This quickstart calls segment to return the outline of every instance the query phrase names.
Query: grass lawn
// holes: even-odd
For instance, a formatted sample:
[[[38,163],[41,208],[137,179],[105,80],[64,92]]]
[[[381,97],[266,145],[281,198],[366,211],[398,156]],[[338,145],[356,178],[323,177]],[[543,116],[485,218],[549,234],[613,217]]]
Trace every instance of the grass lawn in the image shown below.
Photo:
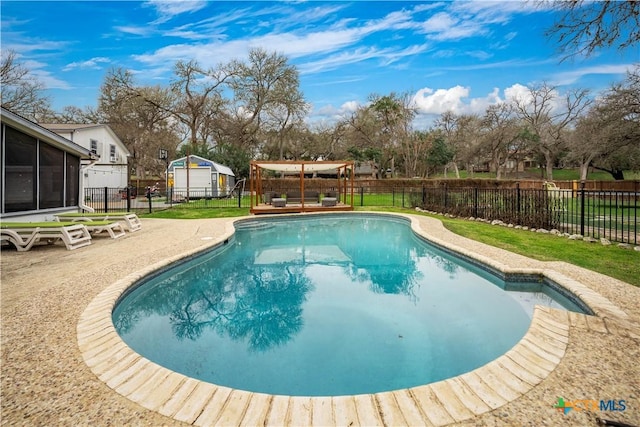
[[[598,243],[587,243],[583,241],[574,241],[552,235],[535,233],[460,219],[445,218],[437,216],[450,231],[481,242],[542,261],[563,261],[613,277],[636,286],[640,286],[640,252],[620,248],[615,245],[603,246]],[[142,215],[147,218],[188,219],[195,219],[245,216],[249,214],[249,208],[187,209],[174,206],[174,208]],[[387,208],[362,207],[355,210],[396,212],[422,214],[412,210],[391,207]]]
[[[560,181],[580,180],[580,174],[579,169],[554,169],[553,174],[553,179]],[[502,177],[505,179],[545,179],[545,175],[541,174],[541,169],[531,168],[517,174],[510,174]],[[606,171],[590,170],[587,176],[587,180],[602,181],[613,181],[612,175]],[[624,176],[625,180],[640,180],[640,172],[628,171],[624,171]],[[496,173],[477,172],[472,177],[479,178],[496,179]],[[464,170],[460,170],[460,179],[470,178],[468,172]],[[447,178],[455,178],[455,173],[448,171]],[[438,174],[430,177],[433,178],[443,178],[444,174]]]
[[[171,208],[157,211],[150,214],[146,213],[138,214],[141,216],[147,218],[183,219],[201,219],[212,218],[235,217],[249,215],[249,208],[239,208],[235,207],[231,208],[220,207],[205,209],[207,208],[193,208],[177,205]]]

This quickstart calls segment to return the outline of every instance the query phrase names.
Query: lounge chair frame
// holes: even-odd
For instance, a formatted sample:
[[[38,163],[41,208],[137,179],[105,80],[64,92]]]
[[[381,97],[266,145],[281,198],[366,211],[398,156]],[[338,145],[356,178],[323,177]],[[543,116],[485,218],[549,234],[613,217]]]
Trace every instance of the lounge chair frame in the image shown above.
[[[140,230],[142,226],[141,222],[138,216],[134,212],[114,213],[105,213],[85,212],[83,213],[69,213],[55,214],[54,216],[58,222],[59,221],[84,222],[85,223],[97,221],[112,221],[116,220],[124,222],[128,231],[132,232]]]
[[[52,244],[59,240],[63,242],[68,250],[73,250],[91,244],[91,235],[87,227],[83,224],[63,222],[61,223],[51,222],[51,224],[39,223],[9,222],[1,224],[0,231],[1,240],[12,244],[19,251],[27,251],[31,249],[33,245],[42,241]]]

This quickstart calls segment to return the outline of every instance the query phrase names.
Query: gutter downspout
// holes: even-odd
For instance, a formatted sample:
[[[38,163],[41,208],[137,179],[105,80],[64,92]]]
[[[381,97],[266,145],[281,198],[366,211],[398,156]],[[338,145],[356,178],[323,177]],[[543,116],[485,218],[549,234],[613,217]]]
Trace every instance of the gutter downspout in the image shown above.
[[[82,211],[95,212],[95,209],[89,206],[84,204],[84,192],[85,186],[84,171],[94,165],[99,161],[99,158],[94,157],[93,152],[90,159],[88,163],[82,164],[81,160],[80,172],[79,191],[80,194],[79,207]]]

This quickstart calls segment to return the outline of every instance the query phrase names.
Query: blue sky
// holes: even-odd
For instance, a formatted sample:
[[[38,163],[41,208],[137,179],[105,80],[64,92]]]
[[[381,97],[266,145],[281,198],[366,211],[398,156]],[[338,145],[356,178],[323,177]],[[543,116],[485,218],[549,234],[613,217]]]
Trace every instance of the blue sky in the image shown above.
[[[397,1],[270,2],[262,1],[91,1],[1,1],[1,34],[2,50],[14,49],[19,58],[46,86],[54,108],[96,106],[99,89],[107,71],[113,67],[123,67],[135,72],[137,84],[168,85],[175,61],[195,59],[206,68],[233,59],[245,59],[250,48],[258,47],[283,53],[300,72],[301,89],[311,106],[310,121],[333,120],[366,103],[369,94],[410,93],[420,113],[417,123],[426,127],[435,116],[449,109],[457,113],[483,113],[486,107],[522,92],[527,85],[546,82],[557,86],[560,92],[573,88],[584,88],[596,93],[623,79],[633,63],[640,62],[639,46],[621,52],[614,48],[602,51],[590,58],[580,57],[561,62],[562,55],[544,33],[554,20],[555,12],[537,6],[532,2],[510,1],[427,1],[419,2]]]

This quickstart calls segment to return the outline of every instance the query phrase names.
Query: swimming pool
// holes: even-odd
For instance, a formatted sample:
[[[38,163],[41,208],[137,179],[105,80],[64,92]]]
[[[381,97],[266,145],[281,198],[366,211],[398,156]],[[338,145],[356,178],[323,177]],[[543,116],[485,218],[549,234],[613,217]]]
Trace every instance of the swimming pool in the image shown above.
[[[576,310],[580,309],[538,281],[502,281],[489,271],[460,260],[416,237],[404,219],[351,214],[250,220],[238,224],[236,235],[225,245],[139,283],[118,302],[113,314],[114,324],[126,344],[150,360],[194,378],[234,388],[276,394],[311,396],[371,393],[425,384],[467,372],[498,357],[519,341],[528,328],[534,303]],[[503,289],[527,289],[524,293]]]

